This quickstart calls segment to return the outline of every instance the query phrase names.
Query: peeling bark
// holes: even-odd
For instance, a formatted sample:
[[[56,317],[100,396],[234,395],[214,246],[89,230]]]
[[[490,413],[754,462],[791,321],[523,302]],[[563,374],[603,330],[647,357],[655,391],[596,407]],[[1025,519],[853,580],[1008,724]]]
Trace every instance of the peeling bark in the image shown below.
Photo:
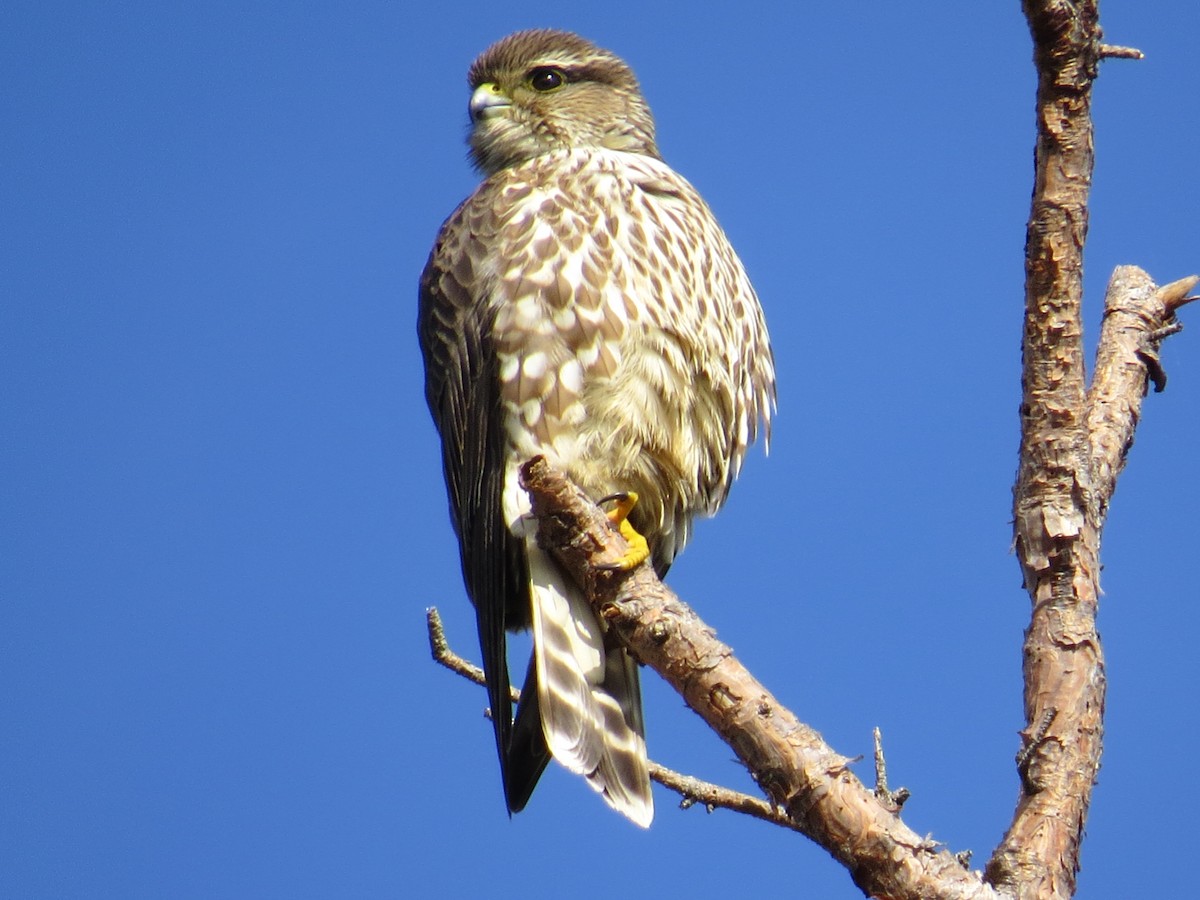
[[[1105,515],[1137,423],[1149,373],[1157,372],[1157,343],[1175,313],[1146,274],[1129,266],[1118,269],[1109,288],[1094,383],[1086,388],[1082,328],[1082,254],[1088,226],[1087,203],[1093,168],[1091,90],[1100,57],[1140,58],[1138,51],[1102,45],[1095,3],[1066,0],[1026,0],[1024,6],[1034,41],[1038,78],[1035,183],[1027,232],[1020,461],[1014,495],[1015,547],[1033,609],[1024,644],[1024,745],[1017,758],[1021,787],[1013,822],[986,869],[989,881],[1021,898],[1073,897],[1082,835],[1102,749],[1106,675],[1096,620],[1099,595],[1100,541]]]

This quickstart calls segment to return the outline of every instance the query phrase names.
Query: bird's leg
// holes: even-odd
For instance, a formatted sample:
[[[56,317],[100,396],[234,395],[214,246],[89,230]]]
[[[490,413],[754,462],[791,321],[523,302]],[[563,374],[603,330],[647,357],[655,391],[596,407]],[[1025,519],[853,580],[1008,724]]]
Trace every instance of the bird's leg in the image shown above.
[[[650,550],[646,539],[633,528],[627,517],[638,501],[638,493],[631,491],[613,493],[600,500],[601,505],[611,502],[615,504],[607,514],[610,521],[617,528],[628,545],[628,549],[623,557],[615,562],[604,565],[600,568],[624,571],[628,571],[639,565],[649,557]]]

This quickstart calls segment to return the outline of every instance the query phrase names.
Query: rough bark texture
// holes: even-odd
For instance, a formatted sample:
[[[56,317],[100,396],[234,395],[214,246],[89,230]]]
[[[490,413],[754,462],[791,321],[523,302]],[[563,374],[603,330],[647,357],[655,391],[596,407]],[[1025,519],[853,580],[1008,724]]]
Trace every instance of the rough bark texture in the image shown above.
[[[1093,483],[1097,506],[1095,514],[1102,523],[1140,419],[1141,403],[1151,380],[1157,392],[1166,388],[1166,377],[1158,357],[1158,349],[1162,339],[1180,328],[1175,319],[1176,309],[1196,298],[1187,296],[1200,280],[1193,275],[1159,288],[1143,270],[1133,266],[1121,266],[1115,270],[1106,293],[1104,317],[1094,373],[1087,400],[1087,432],[1089,436]]]
[[[848,868],[857,885],[869,896],[914,900],[998,897],[977,872],[968,872],[946,848],[914,832],[846,767],[851,760],[833,750],[814,729],[802,723],[757,682],[698,616],[658,581],[648,563],[627,574],[600,568],[621,558],[625,545],[602,512],[576,487],[539,457],[524,466],[523,480],[539,522],[539,543],[557,557],[639,660],[663,676],[736,753],[774,805],[783,810],[798,829],[818,843]]]
[[[1084,355],[1082,343],[1082,256],[1088,223],[1086,206],[1092,171],[1091,88],[1099,58],[1099,33],[1095,3],[1026,1],[1025,10],[1033,36],[1038,74],[1035,186],[1027,232],[1020,459],[1014,498],[1015,547],[1034,609],[1024,642],[1025,747],[1018,759],[1022,785],[1014,821],[987,868],[993,882],[1028,897],[1068,897],[1074,894],[1080,840],[1100,756],[1105,689],[1104,662],[1095,620],[1099,586],[1099,528],[1086,423]]]
[[[985,870],[991,883],[1022,898],[1064,898],[1074,895],[1081,837],[1101,754],[1106,681],[1103,654],[1096,626],[1101,531],[1118,475],[1132,441],[1149,372],[1162,379],[1156,346],[1192,281],[1157,290],[1146,274],[1129,266],[1118,269],[1109,288],[1093,386],[1086,389],[1082,329],[1082,257],[1087,228],[1087,202],[1093,163],[1091,89],[1101,56],[1133,56],[1138,52],[1101,45],[1096,3],[1064,0],[1025,0],[1038,73],[1035,185],[1027,234],[1020,461],[1014,496],[1015,545],[1033,610],[1024,645],[1024,746],[1018,756],[1020,791],[1013,823]]]

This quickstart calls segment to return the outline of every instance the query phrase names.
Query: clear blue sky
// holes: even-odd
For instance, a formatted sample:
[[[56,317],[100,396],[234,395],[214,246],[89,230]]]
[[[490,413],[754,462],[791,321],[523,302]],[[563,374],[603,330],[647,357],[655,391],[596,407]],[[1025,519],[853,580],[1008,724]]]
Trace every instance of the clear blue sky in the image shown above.
[[[658,118],[662,151],[710,200],[758,286],[775,342],[781,401],[770,458],[753,451],[724,514],[701,526],[670,581],[780,698],[846,755],[869,754],[872,726],[883,728],[893,781],[914,791],[905,819],[982,865],[1008,823],[1017,792],[1021,635],[1028,616],[1007,524],[1016,452],[1023,239],[1031,176],[1033,64],[1019,3],[711,4],[616,2],[531,9],[472,3],[7,3],[0,15],[0,405],[0,895],[7,897],[560,897],[604,897],[859,896],[843,871],[801,838],[725,812],[679,811],[663,791],[654,828],[644,834],[607,810],[579,780],[551,769],[526,813],[505,817],[483,693],[428,661],[423,610],[436,603],[459,650],[476,657],[472,615],[462,590],[414,333],[416,279],[439,223],[476,182],[465,159],[466,68],[477,52],[507,31],[540,24],[574,29],[619,52],[635,66]],[[1197,787],[1195,510],[1200,506],[1200,323],[1167,343],[1168,392],[1151,398],[1106,531],[1102,624],[1110,675],[1107,747],[1083,854],[1082,897],[1181,896],[1195,885],[1171,849],[1193,832]],[[1191,0],[1107,0],[1102,11],[1109,41],[1142,47],[1146,62],[1106,62],[1097,89],[1097,174],[1087,272],[1089,341],[1110,268],[1132,261],[1164,281],[1198,271],[1199,7]],[[731,755],[651,674],[646,677],[650,748],[660,762],[711,780],[752,789]]]

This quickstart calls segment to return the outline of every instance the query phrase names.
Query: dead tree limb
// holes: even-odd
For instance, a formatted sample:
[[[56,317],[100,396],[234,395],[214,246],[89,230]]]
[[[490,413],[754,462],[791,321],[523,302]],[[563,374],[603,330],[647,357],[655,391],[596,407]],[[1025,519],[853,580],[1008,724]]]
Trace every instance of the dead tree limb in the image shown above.
[[[784,707],[743,667],[709,627],[658,580],[647,563],[628,573],[616,573],[604,567],[623,556],[624,543],[601,510],[562,474],[538,457],[522,468],[522,482],[531,497],[533,514],[539,521],[538,540],[555,557],[636,657],[663,677],[735,752],[775,807],[783,811],[791,823],[845,865],[860,888],[869,895],[896,898],[993,898],[999,895],[941,845],[914,832],[847,768],[852,760],[834,751],[817,732]]]
[[[1163,336],[1173,331],[1174,312],[1194,282],[1189,279],[1159,290],[1140,269],[1119,267],[1109,288],[1094,381],[1087,387],[1082,339],[1082,257],[1088,224],[1087,204],[1093,169],[1091,90],[1102,57],[1140,58],[1138,52],[1102,44],[1095,0],[1025,0],[1024,7],[1033,37],[1038,74],[1035,184],[1027,232],[1020,459],[1014,495],[1015,547],[1033,609],[1024,644],[1025,727],[1017,764],[1021,787],[1013,822],[985,870],[995,886],[1023,898],[1065,898],[1074,895],[1082,834],[1102,748],[1106,672],[1096,622],[1099,594],[1099,551],[1103,523],[1138,420],[1148,378],[1165,385],[1156,350]]]
[[[1024,746],[1018,758],[1021,789],[1014,821],[986,869],[994,882],[1030,897],[1071,897],[1074,892],[1080,839],[1100,758],[1105,690],[1104,662],[1095,620],[1099,586],[1099,528],[1086,423],[1086,389],[1082,326],[1082,256],[1088,224],[1087,204],[1093,165],[1091,90],[1099,61],[1100,39],[1095,2],[1063,0],[1026,0],[1024,7],[1033,37],[1038,74],[1035,183],[1027,232],[1020,459],[1014,497],[1015,546],[1033,608],[1024,646],[1025,714]]]

